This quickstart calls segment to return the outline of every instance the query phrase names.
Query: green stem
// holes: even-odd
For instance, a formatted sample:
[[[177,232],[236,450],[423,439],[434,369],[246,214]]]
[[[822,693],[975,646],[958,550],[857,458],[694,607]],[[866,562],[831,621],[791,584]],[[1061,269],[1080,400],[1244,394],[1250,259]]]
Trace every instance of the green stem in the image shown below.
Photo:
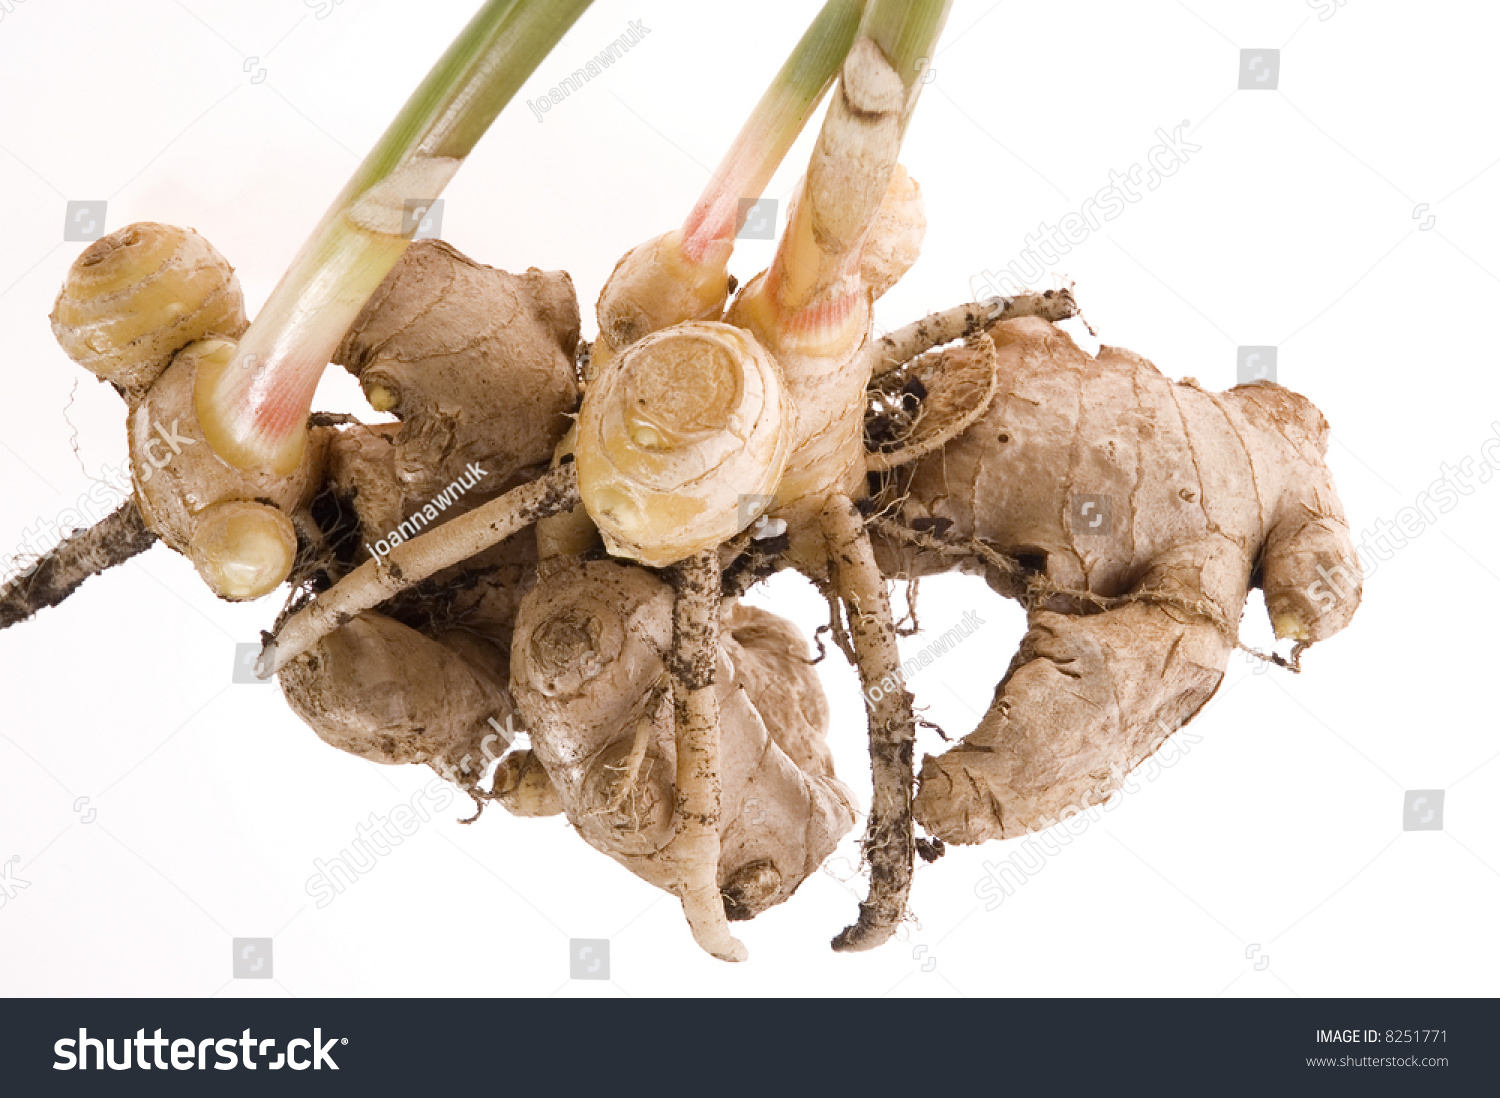
[[[952,0],[870,0],[860,31],[861,36],[869,37],[879,46],[909,91],[919,90],[929,68],[933,51],[947,18]]]
[[[306,420],[317,384],[335,349],[369,297],[399,259],[419,225],[424,207],[437,196],[504,106],[592,0],[489,0],[462,32],[416,90],[320,222],[223,369],[200,373],[195,401],[203,431],[216,453],[235,466],[288,472],[299,463],[305,442]]]
[[[857,130],[871,125],[870,117],[856,118],[845,104],[835,103],[825,118],[813,166],[796,201],[772,263],[758,289],[740,299],[745,316],[758,309],[761,331],[829,346],[848,338],[859,315],[855,303],[866,292],[857,268],[867,232],[879,213],[879,202],[868,201],[872,195],[885,196],[896,159],[882,163],[872,155],[851,153],[845,148]],[[888,111],[897,113],[897,149],[912,115],[935,47],[944,25],[952,0],[868,0],[857,38],[868,39],[885,59],[904,90],[903,100],[886,77],[891,99]],[[844,161],[844,170],[866,176],[863,205],[855,206],[847,178],[825,167],[832,160]],[[834,221],[842,225],[839,233],[829,231]],[[821,156],[825,165],[823,173],[815,170]]]
[[[901,78],[909,93],[900,131],[903,137],[912,117],[922,89],[935,75],[931,60],[951,7],[951,0],[873,0],[861,32],[879,45]]]
[[[828,0],[792,51],[744,125],[682,227],[683,253],[690,261],[699,262],[714,244],[729,243],[743,226],[749,205],[761,197],[772,176],[832,83],[855,38],[863,12],[864,0]]]

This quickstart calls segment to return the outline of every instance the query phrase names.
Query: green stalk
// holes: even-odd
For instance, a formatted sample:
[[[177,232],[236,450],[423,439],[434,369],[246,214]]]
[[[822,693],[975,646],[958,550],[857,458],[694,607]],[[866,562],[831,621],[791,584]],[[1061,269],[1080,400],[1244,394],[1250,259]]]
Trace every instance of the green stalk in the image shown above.
[[[934,46],[946,21],[952,0],[870,0],[860,31],[862,36],[871,38],[882,50],[909,90],[919,83],[929,65],[918,65],[919,61],[930,61]]]
[[[730,243],[743,226],[750,202],[758,200],[801,130],[833,82],[853,42],[863,13],[864,0],[828,0],[793,50],[754,109],[681,228],[682,250],[688,260],[699,263],[714,245]],[[728,249],[717,249],[727,257]]]
[[[935,47],[948,17],[952,0],[870,0],[860,31],[861,35],[870,38],[881,48],[908,90],[908,100],[902,126],[903,135],[913,113],[922,88],[927,80]]]
[[[221,458],[241,468],[268,468],[284,474],[298,466],[305,443],[306,421],[320,376],[359,311],[402,254],[420,223],[420,208],[437,197],[503,107],[588,6],[592,0],[489,0],[443,55],[354,174],[304,246],[223,369],[199,372],[195,406],[206,438]]]
[[[858,279],[858,261],[867,231],[879,212],[878,202],[855,209],[850,195],[839,189],[847,182],[836,173],[817,176],[810,172],[784,231],[776,255],[754,300],[742,296],[740,308],[764,310],[757,322],[763,330],[806,341],[852,339],[853,303],[864,291]],[[899,112],[897,135],[900,139],[911,117],[929,65],[917,63],[930,58],[945,23],[951,0],[868,0],[858,32],[858,39],[869,39],[889,63],[904,91],[904,99],[894,98],[886,110]],[[825,118],[814,157],[845,158],[851,171],[857,170],[868,177],[864,195],[885,195],[896,160],[880,165],[868,157],[857,159],[842,148],[860,126],[845,104],[836,102]],[[838,234],[828,232],[830,219],[844,226]],[[822,330],[815,340],[808,325]],[[826,223],[817,230],[820,210]]]

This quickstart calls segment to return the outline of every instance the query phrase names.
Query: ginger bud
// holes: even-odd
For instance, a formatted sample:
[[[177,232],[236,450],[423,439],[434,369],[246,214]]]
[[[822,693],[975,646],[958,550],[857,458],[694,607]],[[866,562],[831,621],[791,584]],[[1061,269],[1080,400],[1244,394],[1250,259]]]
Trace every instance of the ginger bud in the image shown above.
[[[50,316],[54,335],[73,361],[117,386],[133,404],[160,375],[178,350],[211,334],[236,339],[248,326],[239,284],[226,259],[194,230],[148,222],[132,224],[91,244],[72,265]]]
[[[292,524],[285,514],[275,508],[251,501],[235,500],[214,504],[197,516],[188,554],[199,574],[218,596],[233,600],[254,599],[271,592],[288,577],[296,556],[297,542]]]
[[[792,415],[779,368],[749,333],[715,321],[681,324],[642,339],[603,370],[584,396],[575,449],[581,498],[611,553],[663,567],[734,536],[763,513],[786,465]]]
[[[592,349],[590,371],[596,373],[632,344],[650,334],[684,321],[720,320],[730,291],[727,265],[733,242],[717,242],[700,246],[698,258],[690,260],[684,252],[681,230],[661,235],[632,249],[617,263],[595,306],[600,333]]]
[[[926,228],[925,212],[920,187],[899,162],[895,167],[884,199],[864,244],[860,262],[860,278],[874,299],[880,298],[914,265],[919,256]]]
[[[131,408],[127,428],[135,496],[144,524],[174,550],[189,556],[210,587],[224,598],[248,599],[271,591],[288,576],[298,543],[289,517],[308,505],[321,477],[325,436],[320,432],[289,476],[233,468],[211,450],[196,417],[193,400],[198,375],[230,362],[236,345],[226,340],[208,339],[185,346],[144,395]]]
[[[1289,610],[1273,616],[1272,622],[1274,634],[1279,641],[1289,639],[1304,643],[1311,641],[1312,637],[1307,625],[1296,611]]]
[[[563,812],[563,804],[545,769],[531,750],[511,751],[501,759],[494,779],[493,796],[513,815],[525,817],[541,817],[558,815]]]

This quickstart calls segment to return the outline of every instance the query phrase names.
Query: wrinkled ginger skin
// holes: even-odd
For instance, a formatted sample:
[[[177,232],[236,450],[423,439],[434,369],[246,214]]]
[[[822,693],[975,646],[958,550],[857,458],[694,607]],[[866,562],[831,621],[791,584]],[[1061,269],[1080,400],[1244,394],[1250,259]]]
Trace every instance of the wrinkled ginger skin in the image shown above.
[[[682,874],[671,853],[676,752],[668,670],[672,644],[672,588],[643,569],[610,561],[558,559],[545,565],[517,620],[512,657],[512,691],[537,753],[551,778],[569,820],[587,842],[656,886],[674,891]],[[722,636],[714,685],[720,707],[720,859],[717,878],[730,918],[748,918],[787,898],[833,849],[854,821],[848,790],[830,776],[800,768],[767,727],[784,728],[789,749],[821,769],[823,752],[807,743],[815,734],[820,741],[819,705],[803,706],[796,720],[782,726],[777,695],[754,698],[745,683],[765,681],[767,637],[792,628],[762,611],[732,614]],[[818,686],[809,667],[793,689],[804,695]],[[741,679],[738,666],[760,661],[754,675]],[[748,630],[748,646],[735,639],[733,622]],[[638,742],[644,746],[631,781],[631,755]]]
[[[1069,805],[1082,809],[1107,797],[1127,772],[1214,694],[1232,650],[1230,639],[1210,618],[1236,628],[1251,585],[1263,584],[1272,615],[1296,613],[1304,640],[1321,641],[1346,625],[1359,601],[1357,559],[1324,456],[1328,426],[1309,401],[1279,386],[1262,382],[1212,394],[1191,381],[1173,382],[1136,354],[1107,346],[1093,359],[1045,320],[1023,317],[989,329],[997,350],[998,392],[981,418],[942,451],[913,463],[897,520],[933,531],[950,543],[977,539],[1038,569],[1052,585],[1108,596],[1148,595],[1144,601],[1094,614],[1085,601],[1052,594],[1030,606],[1030,630],[986,717],[962,744],[925,762],[915,809],[916,819],[945,841],[976,843],[1050,825]],[[882,568],[889,575],[918,576],[951,569],[956,559],[888,537],[876,537]],[[1025,584],[972,556],[963,569],[983,574],[1001,594],[1025,597]],[[1343,599],[1327,594],[1324,574],[1346,577]],[[1106,498],[1110,516],[1091,531]]]
[[[502,756],[506,745],[489,722],[493,718],[502,728],[515,711],[505,687],[481,661],[464,658],[457,643],[445,643],[377,612],[364,612],[319,641],[310,651],[282,667],[278,679],[291,709],[330,746],[381,764],[427,763],[473,781],[481,775],[486,759]]]
[[[833,757],[826,741],[831,719],[828,702],[809,657],[807,641],[794,624],[766,610],[736,601],[726,606],[724,627],[730,642],[740,650],[734,661],[737,677],[768,726],[773,739],[800,769],[821,778],[835,778]]]
[[[574,363],[579,334],[579,312],[571,280],[565,272],[530,270],[520,276],[479,264],[441,241],[418,241],[411,246],[374,293],[338,349],[334,360],[355,375],[378,410],[394,413],[402,422],[394,437],[395,472],[408,497],[424,497],[448,484],[474,461],[498,483],[518,469],[548,461],[578,402],[579,390]]]

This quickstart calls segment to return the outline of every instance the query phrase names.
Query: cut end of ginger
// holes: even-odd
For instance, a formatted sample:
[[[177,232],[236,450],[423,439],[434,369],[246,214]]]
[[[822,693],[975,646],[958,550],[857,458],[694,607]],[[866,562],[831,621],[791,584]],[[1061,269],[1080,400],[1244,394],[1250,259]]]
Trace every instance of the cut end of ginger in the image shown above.
[[[1309,642],[1311,638],[1310,630],[1307,625],[1295,611],[1286,611],[1275,616],[1272,623],[1275,635],[1278,640],[1293,640],[1299,642]]]

